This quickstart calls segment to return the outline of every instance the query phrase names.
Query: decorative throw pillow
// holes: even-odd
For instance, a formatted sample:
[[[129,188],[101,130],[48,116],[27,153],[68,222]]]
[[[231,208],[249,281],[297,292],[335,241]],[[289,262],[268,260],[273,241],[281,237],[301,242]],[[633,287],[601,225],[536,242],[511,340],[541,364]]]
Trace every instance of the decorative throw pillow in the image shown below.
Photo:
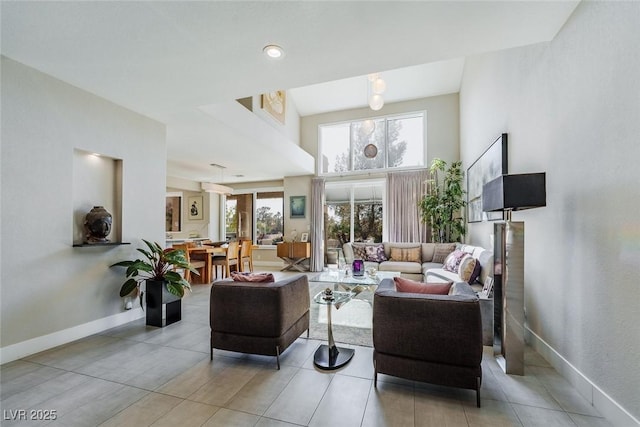
[[[477,278],[480,272],[480,265],[479,260],[468,254],[466,254],[462,259],[458,268],[458,274],[462,280],[470,284],[472,284]]]
[[[236,272],[231,272],[231,277],[233,281],[240,282],[274,282],[274,277],[272,273],[260,273],[240,272]]]
[[[387,260],[384,250],[384,246],[381,244],[377,245],[369,245],[365,246],[365,251],[366,255],[364,259],[371,262],[382,262]]]
[[[432,262],[436,263],[440,263],[444,264],[446,257],[455,250],[455,243],[445,244],[436,244],[433,257]]]
[[[416,262],[421,263],[421,247],[417,247],[409,248],[391,247],[390,253],[391,261],[412,262]]]
[[[468,254],[465,253],[460,250],[456,250],[446,257],[445,262],[444,261],[443,269],[454,273],[458,273],[458,269],[463,257]]]
[[[454,282],[434,283],[425,283],[399,277],[394,277],[397,292],[412,293],[446,295],[448,294],[453,283]]]
[[[363,261],[366,257],[366,246],[368,246],[364,243],[358,243],[354,242],[353,244],[352,242],[352,246],[354,257],[354,259],[363,259]]]

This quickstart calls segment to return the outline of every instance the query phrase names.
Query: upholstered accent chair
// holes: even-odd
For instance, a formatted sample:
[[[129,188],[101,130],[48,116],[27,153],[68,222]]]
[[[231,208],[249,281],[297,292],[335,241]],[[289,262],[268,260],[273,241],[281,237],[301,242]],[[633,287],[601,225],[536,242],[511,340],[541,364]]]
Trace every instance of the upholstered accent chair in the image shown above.
[[[298,275],[273,282],[235,282],[229,279],[216,281],[212,284],[210,296],[211,360],[213,360],[213,348],[244,353],[276,356],[277,369],[281,369],[279,357],[305,330],[309,333],[310,303],[308,279],[306,275]]]
[[[480,391],[482,375],[481,365],[483,348],[482,339],[482,323],[479,301],[471,287],[465,282],[454,283],[448,295],[435,295],[397,292],[393,280],[383,279],[374,295],[373,313],[374,377],[374,386],[377,386],[377,376],[381,373],[412,380],[475,390],[476,394],[477,406],[480,407]]]

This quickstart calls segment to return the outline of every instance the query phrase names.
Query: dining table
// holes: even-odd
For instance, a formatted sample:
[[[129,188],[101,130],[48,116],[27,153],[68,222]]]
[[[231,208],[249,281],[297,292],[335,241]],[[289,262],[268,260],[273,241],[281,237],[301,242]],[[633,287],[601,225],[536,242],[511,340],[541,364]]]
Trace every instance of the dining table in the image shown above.
[[[212,258],[220,256],[221,257],[225,257],[227,252],[227,247],[218,246],[216,247],[207,245],[203,245],[199,246],[188,247],[189,254],[190,258],[194,255],[199,254],[204,254],[205,268],[204,275],[206,279],[203,283],[212,283]]]

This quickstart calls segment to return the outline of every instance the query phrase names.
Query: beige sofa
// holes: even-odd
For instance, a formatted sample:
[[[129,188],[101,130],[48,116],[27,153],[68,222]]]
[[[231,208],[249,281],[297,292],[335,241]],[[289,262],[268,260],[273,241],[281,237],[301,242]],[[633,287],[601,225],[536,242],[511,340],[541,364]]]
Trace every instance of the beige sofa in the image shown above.
[[[456,249],[469,254],[480,262],[481,269],[480,274],[475,282],[471,284],[475,291],[480,291],[487,276],[493,276],[493,252],[484,248],[476,246],[461,244],[456,244]],[[430,268],[426,270],[424,279],[431,282],[440,280],[447,281],[452,281],[456,282],[461,280],[459,274],[446,270],[442,266],[435,268]]]
[[[457,249],[470,254],[479,261],[481,266],[480,275],[477,281],[471,284],[475,291],[481,290],[485,278],[492,275],[493,259],[492,252],[480,247],[455,243],[404,243],[382,242],[387,260],[380,262],[365,261],[365,268],[374,267],[381,271],[395,271],[400,272],[402,277],[422,281],[448,281],[459,282],[463,281],[458,274],[443,269],[443,262],[447,255]],[[420,259],[416,261],[394,261],[391,256],[393,248],[407,249],[420,247]],[[349,264],[353,263],[354,255],[353,244],[349,242],[343,245],[344,260]],[[356,243],[354,245],[380,245],[380,243]]]

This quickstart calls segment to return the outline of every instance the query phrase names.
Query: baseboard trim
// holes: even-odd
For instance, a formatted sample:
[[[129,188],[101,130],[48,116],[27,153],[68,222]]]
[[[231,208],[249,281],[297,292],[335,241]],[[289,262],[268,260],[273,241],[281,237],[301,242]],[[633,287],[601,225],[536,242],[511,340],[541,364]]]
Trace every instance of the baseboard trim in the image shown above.
[[[586,399],[591,403],[598,412],[614,425],[619,426],[640,426],[640,421],[633,416],[566,359],[544,340],[539,336],[528,328],[525,328],[526,340],[536,352],[546,360]]]
[[[136,308],[118,314],[103,318],[70,328],[0,348],[0,364],[6,363],[26,357],[36,353],[62,345],[121,325],[140,318],[144,316],[144,311],[140,308]]]

